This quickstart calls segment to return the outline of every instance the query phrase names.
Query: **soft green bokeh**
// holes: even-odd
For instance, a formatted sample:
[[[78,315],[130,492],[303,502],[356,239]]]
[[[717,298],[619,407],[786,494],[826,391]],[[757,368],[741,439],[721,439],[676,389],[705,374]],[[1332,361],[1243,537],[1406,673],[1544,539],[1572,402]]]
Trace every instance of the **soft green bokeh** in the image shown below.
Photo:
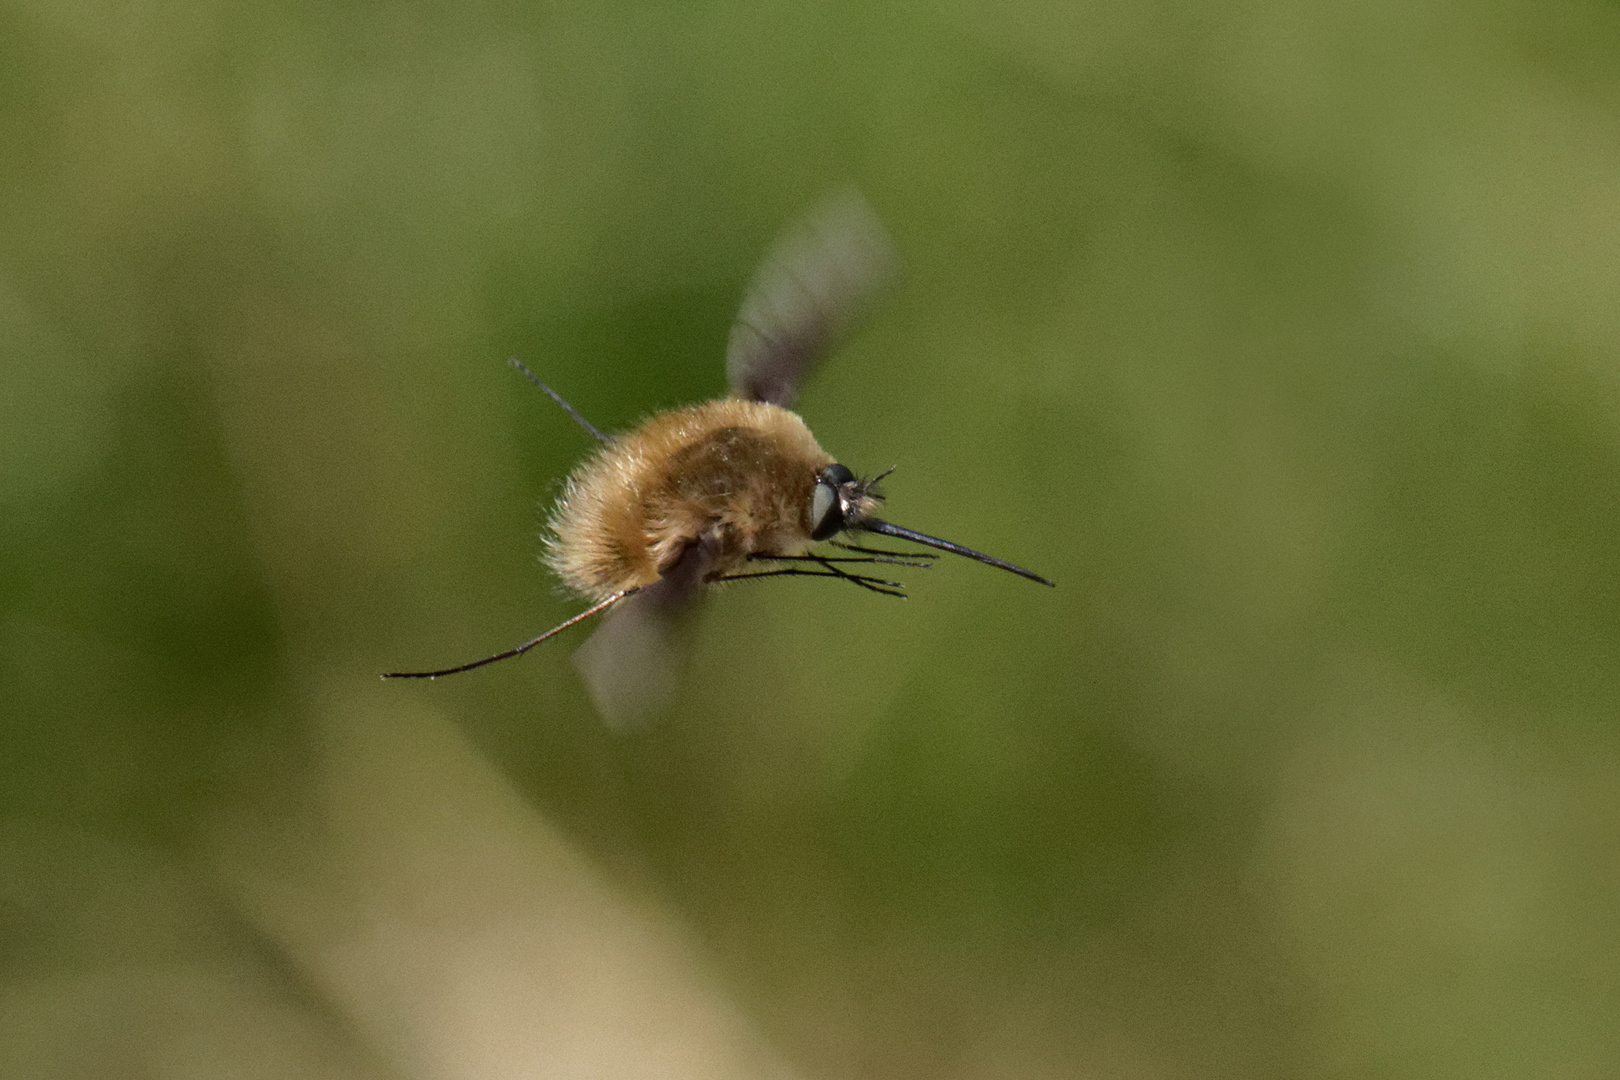
[[[253,945],[215,943],[215,908],[142,882],[210,876],[220,820],[292,820],[333,699],[439,709],[623,890],[668,904],[745,1017],[804,1075],[851,1077],[1604,1077],[1620,1072],[1620,5],[1594,2],[1163,3],[361,4],[0,0],[0,819],[0,1066],[63,1072],[57,978],[152,957],[253,968]],[[521,355],[603,428],[722,391],[724,339],[744,282],[777,229],[830,187],[858,183],[896,235],[908,276],[892,302],[812,379],[798,405],[825,447],[858,470],[889,467],[892,518],[1020,562],[1060,582],[1055,593],[959,559],[912,579],[906,604],[810,580],[732,588],[706,603],[679,714],[655,730],[619,737],[597,723],[559,640],[519,661],[433,684],[374,685],[378,671],[454,663],[513,644],[576,611],[535,562],[542,509],[588,439],[503,362]],[[396,1062],[301,978],[293,969],[208,1006],[275,1028],[279,1009],[310,1017],[356,1061]]]

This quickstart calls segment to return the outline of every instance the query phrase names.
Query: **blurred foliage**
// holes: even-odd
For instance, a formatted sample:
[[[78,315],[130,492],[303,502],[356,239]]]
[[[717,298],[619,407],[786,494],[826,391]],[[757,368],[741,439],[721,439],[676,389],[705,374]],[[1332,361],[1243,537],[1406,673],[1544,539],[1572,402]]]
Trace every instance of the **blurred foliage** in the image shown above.
[[[932,4],[354,4],[4,0],[0,22],[0,804],[4,818],[189,858],[221,814],[278,812],[320,749],[311,718],[335,685],[432,704],[623,884],[673,904],[753,1020],[810,1076],[1606,1076],[1620,1070],[1620,862],[1620,31],[1620,6],[1583,0]],[[371,689],[377,671],[458,662],[520,641],[576,610],[535,565],[543,506],[587,443],[572,423],[503,363],[518,354],[604,428],[719,392],[730,311],[774,231],[828,188],[853,180],[872,198],[907,258],[906,287],[809,385],[799,407],[827,449],[859,470],[900,465],[889,486],[894,519],[1018,561],[1060,582],[1055,594],[961,560],[914,576],[908,604],[806,580],[729,589],[705,605],[679,716],[624,738],[598,725],[568,663],[569,641],[455,680]],[[102,937],[38,923],[80,885],[3,894],[0,978],[97,963]],[[42,880],[37,850],[0,875]]]

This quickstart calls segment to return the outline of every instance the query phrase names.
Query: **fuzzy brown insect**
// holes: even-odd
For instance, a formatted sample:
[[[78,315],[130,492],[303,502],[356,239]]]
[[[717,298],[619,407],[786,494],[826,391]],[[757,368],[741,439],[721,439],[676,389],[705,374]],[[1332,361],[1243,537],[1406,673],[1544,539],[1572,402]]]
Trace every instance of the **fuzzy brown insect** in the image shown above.
[[[606,445],[572,475],[552,516],[547,562],[567,587],[598,602],[624,590],[650,587],[671,570],[694,544],[708,537],[706,581],[743,573],[750,558],[763,555],[802,555],[810,546],[812,499],[819,474],[834,462],[795,413],[771,403],[726,399],[658,413],[632,432]]]
[[[877,479],[861,480],[821,448],[801,418],[788,408],[803,377],[895,273],[898,261],[886,232],[860,195],[848,190],[831,198],[799,228],[781,239],[757,272],[732,330],[726,363],[734,397],[658,413],[627,434],[606,437],[518,361],[511,361],[603,444],[569,478],[549,520],[547,562],[566,586],[594,603],[585,611],[512,650],[439,671],[391,673],[384,678],[436,678],[521,654],[564,629],[611,609],[608,620],[575,656],[598,707],[611,722],[630,723],[660,711],[673,683],[671,624],[704,584],[778,576],[813,576],[843,580],[885,595],[904,596],[902,584],[858,571],[880,564],[926,569],[935,554],[866,548],[833,540],[840,533],[864,531],[897,538],[972,558],[1049,586],[1054,583],[1016,565],[878,519]],[[845,553],[831,556],[813,549],[826,541]]]

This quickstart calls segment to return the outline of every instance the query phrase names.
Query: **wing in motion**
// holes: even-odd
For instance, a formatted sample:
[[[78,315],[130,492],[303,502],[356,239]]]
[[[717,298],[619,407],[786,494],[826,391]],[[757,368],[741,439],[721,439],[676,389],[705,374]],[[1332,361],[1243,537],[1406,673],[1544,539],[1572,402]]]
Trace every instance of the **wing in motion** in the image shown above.
[[[866,200],[852,187],[831,194],[805,219],[782,236],[764,260],[745,294],[730,336],[727,353],[727,378],[736,396],[783,406],[790,406],[804,376],[898,275],[899,257],[889,235]]]
[[[706,574],[714,565],[717,544],[712,532],[693,544],[657,582],[615,604],[592,636],[575,652],[572,659],[599,714],[611,729],[625,730],[643,727],[666,714],[673,702],[685,656],[680,627]]]

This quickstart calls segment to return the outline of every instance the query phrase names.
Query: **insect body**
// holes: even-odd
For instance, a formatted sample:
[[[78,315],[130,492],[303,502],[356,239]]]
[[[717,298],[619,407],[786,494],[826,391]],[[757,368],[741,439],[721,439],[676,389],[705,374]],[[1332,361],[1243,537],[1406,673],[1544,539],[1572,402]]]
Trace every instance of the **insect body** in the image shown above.
[[[598,601],[622,590],[652,586],[698,542],[709,537],[703,580],[713,581],[746,573],[757,555],[802,555],[812,544],[814,497],[819,475],[834,462],[795,413],[771,403],[726,399],[658,414],[625,436],[606,445],[571,477],[551,519],[548,563],[569,588]]]
[[[733,327],[726,363],[734,397],[659,413],[620,437],[605,436],[515,359],[515,364],[602,444],[570,477],[549,521],[547,562],[565,584],[594,605],[515,649],[453,668],[383,676],[436,678],[520,654],[568,627],[610,609],[608,620],[575,656],[598,707],[610,721],[630,722],[657,711],[668,695],[671,622],[704,584],[786,575],[840,579],[885,595],[903,596],[903,585],[862,572],[877,564],[926,569],[935,554],[868,548],[834,540],[841,534],[871,532],[968,557],[1049,586],[1054,583],[1014,564],[880,520],[876,479],[862,480],[820,447],[802,419],[788,408],[807,370],[846,329],[854,314],[892,278],[897,260],[887,234],[860,196],[848,191],[830,200],[798,230],[781,240],[758,272]],[[832,556],[815,550],[824,541],[845,553]]]

